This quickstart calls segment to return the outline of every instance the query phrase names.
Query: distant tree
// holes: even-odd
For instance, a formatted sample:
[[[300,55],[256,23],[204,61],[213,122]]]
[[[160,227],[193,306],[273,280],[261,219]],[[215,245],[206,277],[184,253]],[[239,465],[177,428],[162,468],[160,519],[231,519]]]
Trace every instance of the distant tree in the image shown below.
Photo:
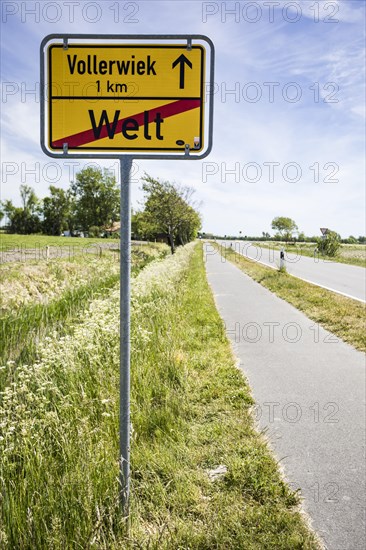
[[[162,232],[166,234],[168,238],[172,253],[174,253],[176,241],[183,244],[195,238],[201,226],[201,219],[199,213],[193,208],[191,198],[193,193],[193,189],[186,187],[180,187],[167,181],[161,181],[146,174],[143,178],[143,189],[145,197],[143,221],[149,226],[151,231]]]
[[[277,231],[277,236],[282,240],[288,241],[292,239],[293,235],[298,229],[297,225],[296,225],[295,221],[290,218],[286,217],[277,217],[272,220],[271,226],[273,230]]]
[[[2,203],[2,207],[9,220],[9,223],[7,229],[9,233],[28,234],[36,233],[41,231],[41,222],[39,217],[41,205],[33,189],[29,186],[25,185],[20,185],[20,193],[23,207],[18,207],[14,206],[11,200],[7,200]]]
[[[317,239],[317,243],[318,249],[320,253],[327,256],[332,257],[336,256],[341,245],[341,238],[339,234],[334,231],[328,230],[325,236],[321,237]]]
[[[138,239],[149,239],[153,237],[156,232],[156,227],[149,221],[148,216],[145,211],[133,211],[131,219],[131,233],[133,238]]]
[[[37,197],[33,188],[27,185],[21,185],[20,188],[20,193],[23,205],[23,209],[26,210],[31,213],[34,213],[39,205],[39,201]]]
[[[53,186],[49,186],[50,196],[43,199],[43,219],[42,226],[45,233],[49,235],[59,235],[66,229],[73,229],[71,220],[73,203],[72,198],[69,191]]]
[[[87,167],[76,174],[76,180],[71,185],[71,191],[75,201],[75,217],[80,229],[87,231],[90,226],[97,226],[101,227],[110,225],[115,221],[119,220],[120,214],[120,193],[114,176],[109,170],[91,167]]]
[[[357,244],[358,242],[358,240],[353,236],[351,235],[346,239],[343,241],[347,244]]]
[[[366,242],[366,236],[359,236],[358,238],[358,242],[361,244],[365,244]]]
[[[184,210],[178,230],[178,239],[180,244],[184,245],[193,240],[197,237],[198,231],[202,225],[202,220],[200,214],[191,206],[187,204]]]
[[[300,242],[305,242],[306,238],[306,236],[304,232],[300,232],[298,235],[297,240]]]
[[[174,185],[177,191],[183,201],[181,222],[179,225],[177,233],[177,237],[179,244],[184,245],[193,240],[197,237],[198,233],[202,226],[202,219],[198,209],[200,205],[193,201],[194,189],[188,186],[180,186]]]

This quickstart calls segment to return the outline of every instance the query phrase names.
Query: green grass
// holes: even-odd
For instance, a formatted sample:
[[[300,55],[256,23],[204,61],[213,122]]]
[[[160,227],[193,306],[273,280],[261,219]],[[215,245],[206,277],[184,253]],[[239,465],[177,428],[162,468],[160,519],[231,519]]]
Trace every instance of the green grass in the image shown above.
[[[68,324],[79,315],[80,311],[88,305],[89,301],[101,295],[105,295],[109,290],[119,282],[119,273],[104,278],[91,281],[86,285],[81,285],[74,289],[69,289],[64,292],[61,297],[46,304],[34,304],[22,307],[14,314],[7,314],[0,319],[0,361],[2,365],[10,360],[23,361],[27,362],[32,360],[36,352],[38,341],[46,335],[51,329],[59,331],[60,336],[64,335],[67,331]]]
[[[221,252],[227,260],[231,261],[244,272],[256,281],[303,312],[310,318],[360,351],[366,351],[365,328],[365,305],[359,302],[327,290],[289,275],[286,271],[275,270],[248,259],[228,248],[224,249],[215,243],[217,250]]]
[[[90,238],[68,237],[49,236],[40,234],[30,235],[8,234],[0,234],[0,250],[5,251],[14,249],[18,250],[34,248],[43,248],[47,246],[56,246],[81,248],[89,246],[94,243],[119,243],[118,239]]]
[[[79,269],[83,276],[81,282],[75,281],[73,285],[67,286],[60,295],[56,294],[54,298],[40,303],[34,301],[5,311],[0,317],[0,365],[10,360],[28,362],[34,358],[39,340],[52,330],[58,331],[60,337],[66,335],[70,326],[91,301],[97,297],[105,295],[115,286],[119,283],[119,263],[113,258],[103,262],[97,259],[90,262],[90,258],[84,258],[82,265],[77,257],[70,264]],[[161,245],[150,245],[143,247],[132,247],[131,256],[131,271],[134,276],[149,263],[157,257],[164,257],[169,251],[168,247]],[[49,287],[53,281],[48,274],[60,271],[63,276],[67,276],[67,270],[69,263],[63,260],[55,260],[47,263],[43,262],[36,264]],[[12,285],[20,276],[20,270],[29,267],[28,263],[7,265],[1,283],[8,282],[7,289],[8,294],[12,292]],[[84,283],[85,277],[88,273],[88,280]],[[102,270],[98,269],[101,262]],[[2,377],[0,372],[0,382]]]
[[[89,548],[108,549],[185,549],[314,550],[319,547],[298,510],[298,497],[282,480],[277,465],[261,435],[255,430],[250,410],[253,402],[248,385],[236,365],[206,280],[201,247],[196,247],[191,256],[185,249],[161,263],[160,272],[155,264],[141,272],[135,282],[132,302],[131,369],[132,457],[131,510],[128,524],[121,518],[118,502],[118,395],[119,341],[117,292],[92,303],[90,311],[75,328],[73,339],[53,339],[40,346],[37,363],[17,368],[13,383],[3,394],[3,404],[0,408],[4,437],[0,444],[3,460],[1,466],[2,523],[0,529],[0,544],[7,549]],[[210,481],[206,471],[220,464],[228,468],[222,480]]]

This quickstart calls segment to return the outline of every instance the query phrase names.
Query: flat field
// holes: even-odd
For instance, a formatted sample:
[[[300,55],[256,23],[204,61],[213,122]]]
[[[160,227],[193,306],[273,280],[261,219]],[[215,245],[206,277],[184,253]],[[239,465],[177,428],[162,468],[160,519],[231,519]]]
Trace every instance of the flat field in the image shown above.
[[[21,249],[34,248],[50,246],[67,246],[78,247],[78,248],[90,245],[89,244],[110,242],[115,239],[93,238],[67,237],[50,236],[38,234],[32,235],[20,235],[1,233],[0,236],[0,246],[1,250]]]

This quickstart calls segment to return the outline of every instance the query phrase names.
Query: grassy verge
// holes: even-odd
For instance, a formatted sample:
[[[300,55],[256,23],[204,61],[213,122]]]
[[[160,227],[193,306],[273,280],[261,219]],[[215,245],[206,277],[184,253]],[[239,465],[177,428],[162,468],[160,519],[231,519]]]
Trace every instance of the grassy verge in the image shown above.
[[[65,335],[74,321],[93,299],[107,294],[119,281],[119,260],[111,256],[109,260],[91,260],[85,257],[81,264],[78,258],[70,262],[56,260],[31,266],[27,264],[4,266],[2,280],[7,290],[7,296],[1,301],[9,307],[0,317],[0,363],[2,364],[9,360],[28,362],[34,358],[39,341],[51,330],[57,330],[60,337]],[[133,246],[131,256],[131,270],[134,275],[156,258],[165,256],[169,251],[168,247],[160,245],[142,248]],[[3,381],[0,372],[0,389]],[[30,303],[20,304],[28,299]],[[74,268],[70,277],[70,267]],[[31,267],[38,269],[36,273]],[[36,298],[42,298],[39,303]]]
[[[263,439],[255,430],[250,412],[252,400],[248,386],[237,368],[206,280],[201,248],[186,247],[174,256],[146,268],[134,281],[132,299],[132,497],[128,531],[119,514],[117,478],[118,430],[118,293],[113,292],[108,299],[95,301],[71,338],[53,339],[39,349],[37,362],[18,370],[14,384],[5,390],[0,411],[4,436],[0,441],[0,451],[4,459],[1,466],[2,523],[0,539],[4,548],[22,548],[175,549],[277,549],[289,550],[318,548],[313,536],[306,527],[297,509],[298,498],[281,479],[278,468]],[[221,479],[211,481],[207,471],[223,464],[227,470]]]
[[[219,245],[215,244],[217,250],[222,252],[226,259],[231,261],[245,273],[281,298],[285,300],[303,312],[310,318],[360,351],[366,351],[365,330],[365,305],[356,301],[293,277],[284,271],[275,270],[250,260],[228,248],[222,250]]]
[[[83,308],[87,307],[91,300],[107,294],[109,290],[119,282],[119,274],[113,274],[104,278],[90,281],[87,285],[81,285],[74,289],[67,289],[61,297],[46,304],[33,304],[19,308],[16,314],[8,314],[0,319],[0,360],[2,364],[10,360],[31,362],[35,355],[40,340],[51,330],[58,330],[60,337],[68,333],[68,328],[79,315]],[[0,375],[0,387],[2,386]]]
[[[42,260],[38,261],[8,262],[0,266],[0,282],[2,290],[0,298],[0,318],[9,313],[14,314],[20,309],[35,304],[45,304],[61,297],[65,291],[84,285],[86,286],[96,280],[119,272],[119,254],[116,250],[112,254],[109,250],[101,257],[90,257],[74,256],[70,259],[64,258],[53,259],[49,261]]]

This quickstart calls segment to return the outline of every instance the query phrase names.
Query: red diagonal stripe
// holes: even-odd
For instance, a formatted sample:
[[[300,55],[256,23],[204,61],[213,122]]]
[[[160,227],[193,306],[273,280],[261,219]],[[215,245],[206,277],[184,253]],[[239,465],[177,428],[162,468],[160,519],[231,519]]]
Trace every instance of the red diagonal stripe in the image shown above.
[[[149,110],[149,122],[154,120],[157,113],[160,113],[162,118],[166,118],[172,116],[200,107],[201,102],[199,99],[195,100],[190,100],[183,99]],[[101,130],[100,136],[96,139],[94,135],[93,129],[86,130],[57,140],[52,142],[52,147],[54,148],[63,147],[64,142],[68,144],[68,148],[74,148],[108,137],[107,127],[105,124]],[[125,120],[131,118],[135,119],[140,127],[144,122],[144,112],[139,113],[134,115],[130,115],[122,119],[117,122],[115,134],[122,131],[122,125]]]

